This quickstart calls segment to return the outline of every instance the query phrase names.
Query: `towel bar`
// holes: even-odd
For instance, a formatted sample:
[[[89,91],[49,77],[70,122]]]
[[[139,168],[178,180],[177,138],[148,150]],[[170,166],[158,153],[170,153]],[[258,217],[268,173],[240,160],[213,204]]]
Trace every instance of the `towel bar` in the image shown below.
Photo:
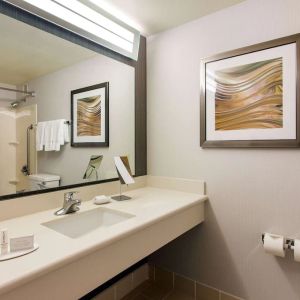
[[[27,128],[27,161],[26,165],[23,166],[21,172],[25,175],[27,176],[30,175],[30,130],[32,130],[38,125],[36,124],[30,124]],[[65,124],[71,125],[71,121],[65,121]]]

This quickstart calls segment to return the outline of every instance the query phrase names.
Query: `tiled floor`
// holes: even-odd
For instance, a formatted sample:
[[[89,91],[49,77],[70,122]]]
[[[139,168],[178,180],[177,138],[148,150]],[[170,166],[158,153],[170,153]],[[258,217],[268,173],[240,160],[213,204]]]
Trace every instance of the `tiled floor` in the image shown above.
[[[150,265],[149,274],[150,279],[140,285],[121,300],[243,300],[223,292],[201,284],[192,280],[181,276],[172,272],[156,267]]]
[[[166,300],[164,299],[171,300],[193,300],[194,298],[183,292],[174,290],[173,289],[172,287],[168,287],[159,285],[151,281],[146,281],[125,297],[121,299],[124,300]]]
[[[205,285],[174,273],[152,265],[145,265],[120,280],[114,285],[95,297],[94,300],[242,300],[242,299]]]

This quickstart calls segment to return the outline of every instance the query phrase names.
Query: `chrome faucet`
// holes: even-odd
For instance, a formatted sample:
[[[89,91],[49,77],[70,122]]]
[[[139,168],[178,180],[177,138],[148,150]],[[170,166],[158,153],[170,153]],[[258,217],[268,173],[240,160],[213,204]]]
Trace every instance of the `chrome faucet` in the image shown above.
[[[79,199],[74,199],[74,194],[76,194],[79,192],[68,192],[64,194],[64,198],[63,207],[54,213],[58,216],[63,215],[73,213],[79,210],[79,207],[77,207],[81,204],[81,200]]]

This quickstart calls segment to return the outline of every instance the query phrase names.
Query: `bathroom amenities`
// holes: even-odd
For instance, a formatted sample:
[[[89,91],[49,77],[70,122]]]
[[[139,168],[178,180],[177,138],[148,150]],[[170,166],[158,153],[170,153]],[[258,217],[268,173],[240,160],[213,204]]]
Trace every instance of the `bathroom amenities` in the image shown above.
[[[8,233],[7,229],[3,229],[0,231],[1,251],[1,255],[6,255],[8,252]]]
[[[10,252],[14,252],[31,249],[34,247],[34,236],[32,233],[31,235],[19,237],[13,238],[10,239]]]
[[[3,261],[22,256],[32,252],[38,249],[39,247],[38,245],[34,243],[34,236],[33,234],[25,236],[10,238],[9,243],[8,245],[8,230],[6,229],[1,229],[0,232],[0,246],[1,248],[0,261]]]
[[[108,197],[104,195],[98,195],[100,196],[95,196],[93,200],[94,204],[99,205],[109,203],[111,202],[111,199]]]

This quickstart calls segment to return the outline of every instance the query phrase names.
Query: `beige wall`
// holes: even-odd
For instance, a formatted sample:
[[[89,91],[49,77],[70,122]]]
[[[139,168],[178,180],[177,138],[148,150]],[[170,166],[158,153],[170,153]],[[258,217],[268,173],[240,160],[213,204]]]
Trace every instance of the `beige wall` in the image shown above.
[[[300,32],[300,0],[249,0],[240,4],[148,39],[148,158],[149,174],[156,175],[203,179],[207,182],[207,190],[210,200],[207,210],[206,222],[155,255],[155,260],[160,264],[182,274],[214,287],[247,299],[260,300],[295,300],[300,298],[300,264],[294,262],[291,258],[279,259],[264,253],[261,246],[261,232],[268,231],[300,238],[300,149],[201,149],[199,145],[199,64],[201,58],[225,51],[289,35]]]

